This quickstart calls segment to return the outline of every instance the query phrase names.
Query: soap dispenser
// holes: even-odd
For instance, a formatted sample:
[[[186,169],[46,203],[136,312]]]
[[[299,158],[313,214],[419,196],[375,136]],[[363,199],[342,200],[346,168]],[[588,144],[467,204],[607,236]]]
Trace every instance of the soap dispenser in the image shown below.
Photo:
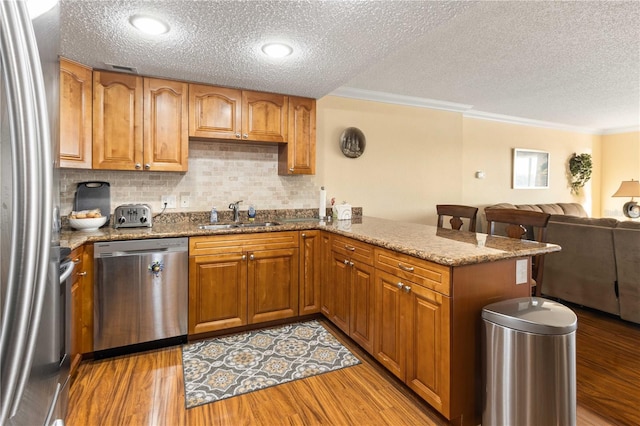
[[[211,209],[210,216],[210,221],[211,223],[215,223],[218,222],[218,214],[215,206]]]

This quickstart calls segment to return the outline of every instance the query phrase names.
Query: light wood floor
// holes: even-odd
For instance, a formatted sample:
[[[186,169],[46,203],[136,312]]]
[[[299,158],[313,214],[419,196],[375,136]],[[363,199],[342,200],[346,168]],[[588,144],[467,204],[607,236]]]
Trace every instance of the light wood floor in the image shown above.
[[[71,387],[67,426],[92,425],[341,425],[448,425],[444,419],[338,331],[323,321],[363,362],[359,365],[186,410],[184,406],[183,376],[180,347],[175,347],[105,360],[83,362]],[[577,376],[578,398],[578,425],[583,426],[625,425],[640,424],[637,410],[640,406],[639,383],[640,327],[578,309],[579,316]]]

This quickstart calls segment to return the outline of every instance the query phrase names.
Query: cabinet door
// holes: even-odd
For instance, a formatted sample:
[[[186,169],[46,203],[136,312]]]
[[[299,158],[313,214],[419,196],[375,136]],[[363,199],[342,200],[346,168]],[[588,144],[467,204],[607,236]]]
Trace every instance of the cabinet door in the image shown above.
[[[92,87],[93,81],[91,68],[61,58],[60,63],[60,167],[91,169],[92,165]]]
[[[93,169],[131,170],[141,170],[143,161],[143,84],[142,77],[126,74],[97,71],[93,74]]]
[[[246,256],[241,253],[230,253],[217,255],[191,256],[189,262],[189,335],[219,330],[227,328],[245,325],[247,316],[247,291]]]
[[[315,174],[316,152],[316,102],[314,99],[291,97],[289,98],[288,119],[288,139],[287,144],[279,145],[278,173],[282,175],[295,174]]]
[[[411,288],[405,295],[409,300],[409,305],[405,312],[407,336],[405,344],[407,345],[407,361],[406,384],[431,405],[446,416],[449,416],[450,388],[450,302],[449,298],[419,285],[404,283]]]
[[[149,78],[144,78],[144,169],[155,171],[188,171],[188,84],[181,82]]]
[[[350,290],[351,294],[350,313],[350,337],[368,352],[373,354],[374,328],[374,298],[375,294],[374,287],[374,278],[373,267],[368,265],[357,262],[350,262],[351,271]]]
[[[287,138],[288,124],[287,120],[288,114],[288,97],[283,95],[267,93],[247,91],[242,91],[242,140],[272,142],[286,142]]]
[[[80,287],[81,305],[81,340],[80,351],[85,354],[93,352],[93,339],[94,291],[93,283],[94,281],[94,244],[85,244],[83,247],[82,275],[79,283]]]
[[[329,319],[345,333],[349,335],[350,327],[349,317],[350,313],[350,284],[352,268],[349,264],[349,260],[345,258],[343,254],[332,251],[332,263],[330,268],[331,274],[327,286],[331,295],[327,302],[330,302],[327,307],[329,312]]]
[[[322,246],[321,235],[321,231],[314,230],[300,232],[300,248],[301,246],[300,261],[299,306],[299,314],[302,315],[320,312],[320,284],[322,266],[321,253]]]
[[[241,134],[242,94],[240,90],[205,85],[189,84],[189,137],[196,137],[226,139],[241,139]]]
[[[298,315],[298,248],[291,248],[287,249],[279,249],[255,251],[248,254],[248,323],[251,324],[280,319],[293,317]]]
[[[70,338],[70,348],[69,352],[71,361],[70,374],[74,374],[82,358],[81,344],[82,342],[82,281],[85,275],[83,264],[83,250],[81,246],[71,252],[70,257],[74,263],[74,270],[72,274],[71,295],[70,307],[71,311]]]
[[[407,307],[407,298],[403,292],[404,283],[397,277],[386,272],[375,270],[375,307],[374,311],[375,321],[374,355],[376,359],[401,380],[405,380],[406,359],[405,322],[404,312]]]
[[[321,299],[321,305],[320,309],[322,314],[327,318],[331,318],[333,310],[335,294],[334,283],[332,271],[333,258],[331,248],[332,241],[331,234],[323,231],[321,242],[322,240],[321,255],[322,260],[321,287],[321,291],[320,295]]]

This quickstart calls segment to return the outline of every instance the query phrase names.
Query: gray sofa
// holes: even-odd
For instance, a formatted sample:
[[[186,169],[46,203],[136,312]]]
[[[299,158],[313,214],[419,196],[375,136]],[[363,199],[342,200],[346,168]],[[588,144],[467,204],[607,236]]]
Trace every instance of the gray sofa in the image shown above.
[[[552,215],[547,227],[547,241],[562,246],[562,251],[545,255],[542,291],[543,295],[589,307],[622,317],[622,319],[640,324],[640,222],[630,221],[620,221],[610,218],[588,218],[586,212],[581,205],[572,203],[564,204],[514,205],[503,203],[486,208],[515,208],[547,212]]]

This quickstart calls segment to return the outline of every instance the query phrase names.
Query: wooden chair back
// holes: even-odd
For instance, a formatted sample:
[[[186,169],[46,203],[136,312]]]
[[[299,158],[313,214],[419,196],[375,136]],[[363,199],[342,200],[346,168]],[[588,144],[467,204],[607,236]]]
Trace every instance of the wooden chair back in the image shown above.
[[[436,205],[438,217],[437,227],[444,228],[444,217],[452,217],[449,221],[452,229],[460,230],[464,223],[461,218],[469,219],[469,223],[468,230],[471,232],[475,232],[476,228],[476,221],[478,208],[464,205]]]
[[[490,235],[495,235],[495,227],[496,223],[506,224],[506,232],[508,237],[519,239],[526,239],[527,227],[532,228],[533,232],[534,240],[538,242],[546,242],[546,230],[551,214],[534,211],[511,209],[499,209],[485,209],[485,214],[487,222],[487,233]],[[535,282],[535,296],[541,296],[544,254],[534,256],[532,260],[532,278]]]

